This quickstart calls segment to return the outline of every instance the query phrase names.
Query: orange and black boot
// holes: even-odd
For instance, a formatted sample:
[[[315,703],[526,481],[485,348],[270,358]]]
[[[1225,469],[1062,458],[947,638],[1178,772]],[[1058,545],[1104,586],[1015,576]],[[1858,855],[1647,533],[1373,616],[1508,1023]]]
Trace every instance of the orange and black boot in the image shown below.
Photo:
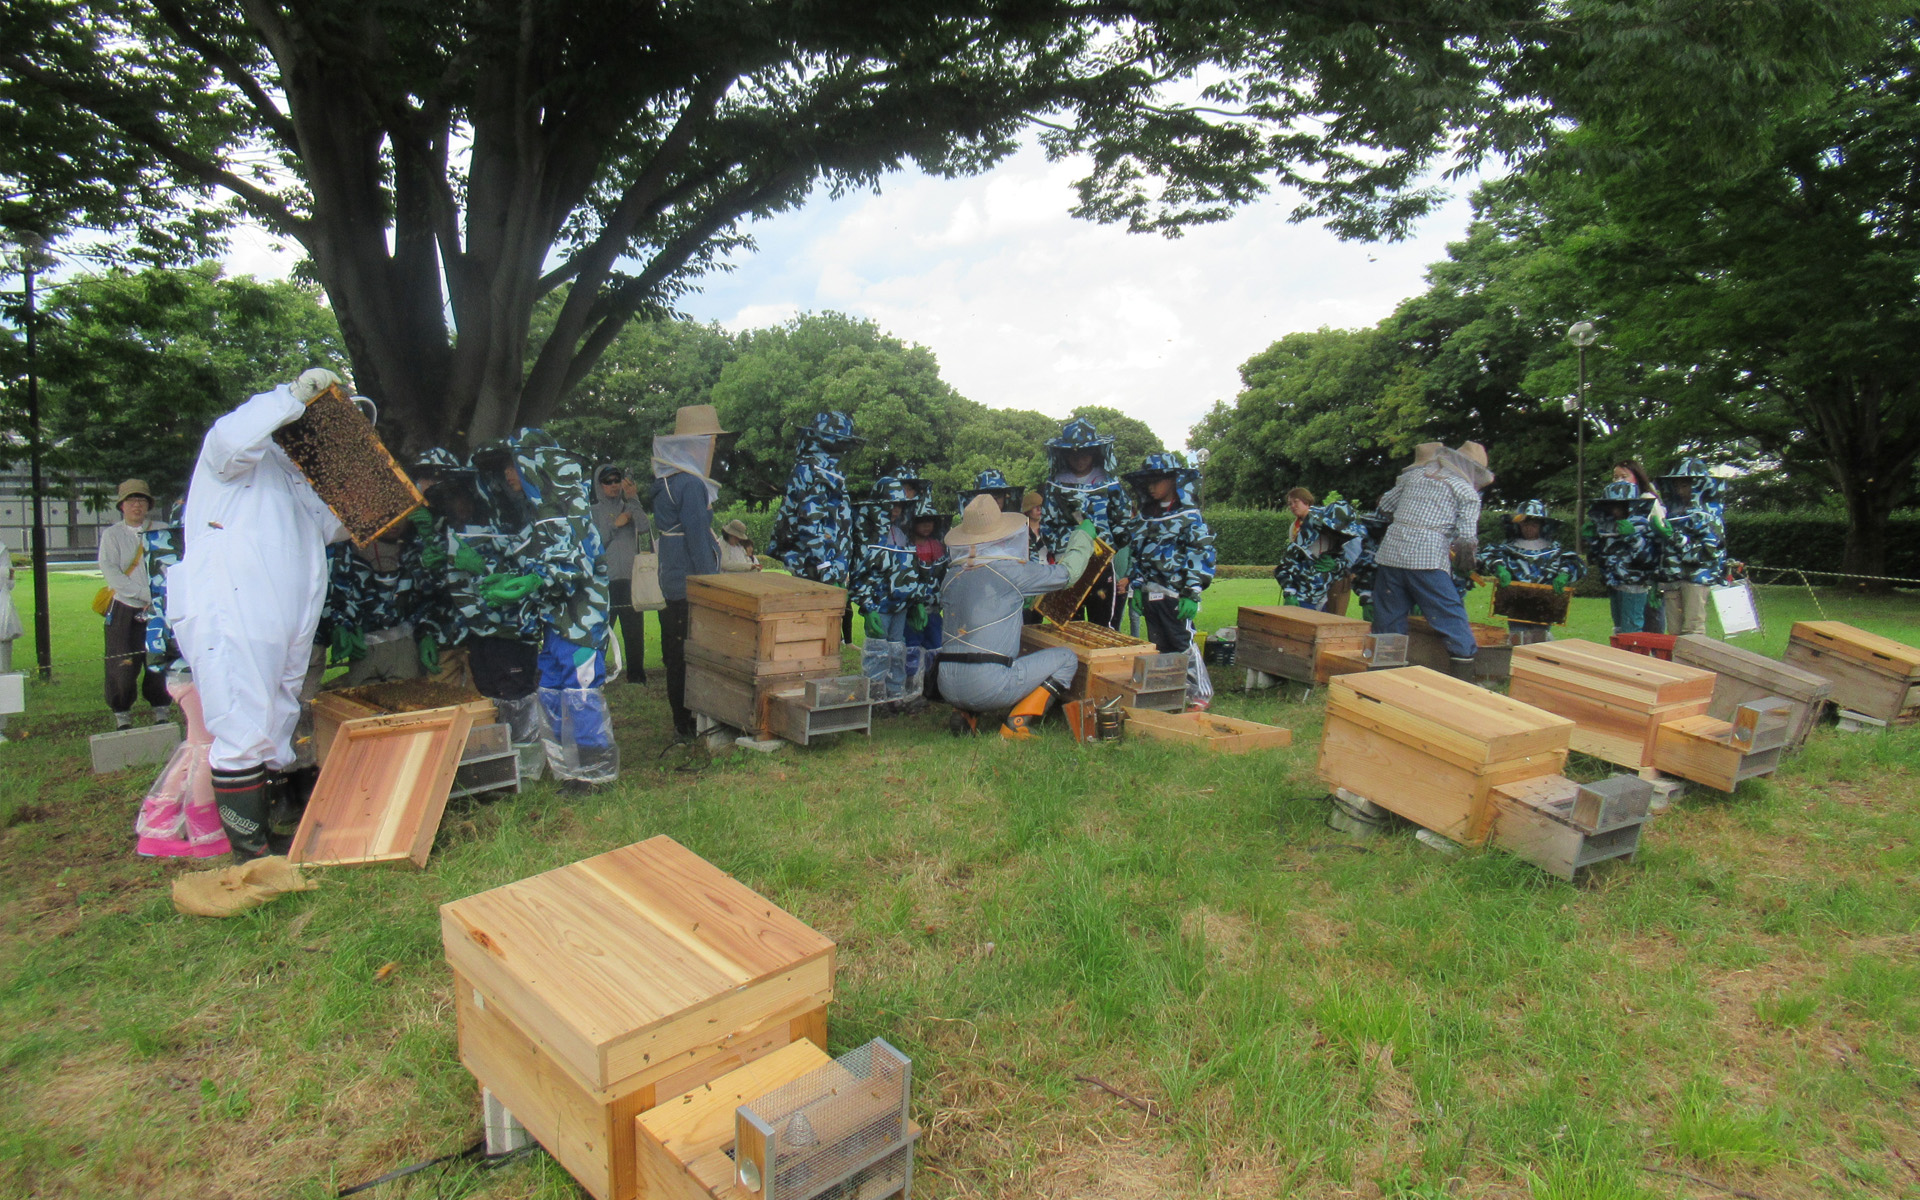
[[[978,715],[955,707],[951,713],[948,726],[950,734],[957,737],[971,737],[978,733]]]
[[[1030,740],[1035,736],[1034,730],[1054,702],[1066,694],[1067,688],[1050,679],[1012,707],[999,735],[1005,740],[1014,741]]]

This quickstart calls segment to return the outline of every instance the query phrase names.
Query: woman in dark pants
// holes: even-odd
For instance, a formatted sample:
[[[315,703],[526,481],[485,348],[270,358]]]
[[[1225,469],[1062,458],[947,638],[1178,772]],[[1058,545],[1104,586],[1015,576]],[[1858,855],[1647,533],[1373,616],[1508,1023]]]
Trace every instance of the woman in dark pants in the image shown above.
[[[119,485],[116,505],[123,518],[101,533],[98,560],[104,581],[113,592],[105,623],[105,698],[118,730],[132,727],[131,709],[137,698],[144,698],[153,710],[155,725],[169,721],[171,701],[160,673],[146,670],[145,617],[152,600],[144,560],[144,535],[152,499],[144,480],[128,479]]]
[[[597,492],[591,510],[609,575],[611,615],[617,622],[621,633],[627,682],[643,684],[647,681],[644,663],[645,647],[645,615],[632,605],[632,576],[635,554],[640,550],[642,536],[651,547],[652,529],[643,504],[638,500],[637,485],[620,466],[603,466],[597,474]]]

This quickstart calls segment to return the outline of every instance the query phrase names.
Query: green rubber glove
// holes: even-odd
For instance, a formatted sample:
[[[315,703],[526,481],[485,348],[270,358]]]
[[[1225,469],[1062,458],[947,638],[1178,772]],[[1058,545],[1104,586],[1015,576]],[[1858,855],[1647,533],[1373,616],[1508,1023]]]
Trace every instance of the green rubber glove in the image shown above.
[[[1567,572],[1561,572],[1554,577],[1552,584],[1553,591],[1557,594],[1564,592],[1571,581],[1570,576]]]
[[[870,640],[885,641],[885,629],[882,616],[873,610],[865,610],[864,615],[865,636]]]
[[[414,508],[408,515],[409,522],[423,538],[431,538],[433,529],[433,524],[431,515],[425,506]]]
[[[1655,531],[1664,537],[1672,538],[1673,530],[1663,515],[1656,511],[1650,515],[1650,522]]]
[[[542,582],[540,576],[533,574],[514,575],[494,574],[482,579],[476,590],[482,599],[491,604],[509,604],[524,599],[538,589]]]
[[[1091,538],[1097,539],[1099,535],[1095,523],[1090,519],[1086,519],[1081,522],[1078,527],[1080,531],[1085,533]]]
[[[1343,564],[1336,556],[1327,555],[1315,560],[1313,569],[1315,573],[1330,575],[1338,573]]]
[[[924,631],[928,624],[928,616],[925,606],[918,604],[914,604],[907,609],[906,627],[909,631],[916,632]]]
[[[1581,527],[1581,534],[1584,540],[1591,541],[1597,537],[1597,529],[1594,520],[1588,520]]]
[[[1494,573],[1496,577],[1503,586],[1511,584],[1513,581],[1510,569],[1504,565],[1496,566]]]
[[[1130,590],[1127,603],[1131,612],[1137,616],[1144,616],[1144,591],[1137,587]]]
[[[336,664],[353,662],[365,657],[367,653],[367,647],[364,636],[359,630],[343,626],[337,626],[332,630],[331,641],[332,658]]]
[[[1177,607],[1177,616],[1183,621],[1192,621],[1198,614],[1200,605],[1198,598],[1186,597],[1179,601]]]
[[[455,541],[458,547],[451,560],[454,567],[471,575],[484,575],[486,571],[486,564],[477,551],[463,540],[456,538]]]
[[[1619,536],[1628,537],[1634,536],[1637,531],[1635,526],[1631,519],[1623,518],[1615,523],[1615,531]]]
[[[430,674],[439,672],[439,648],[437,642],[431,637],[423,636],[418,639],[418,652],[420,664],[423,670]]]

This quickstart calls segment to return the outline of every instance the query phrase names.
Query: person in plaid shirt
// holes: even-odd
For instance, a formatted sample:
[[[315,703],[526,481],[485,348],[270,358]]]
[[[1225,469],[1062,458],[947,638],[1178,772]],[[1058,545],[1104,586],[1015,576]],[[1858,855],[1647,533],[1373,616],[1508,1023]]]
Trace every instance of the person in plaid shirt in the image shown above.
[[[1406,634],[1415,604],[1447,644],[1452,677],[1471,681],[1477,644],[1450,566],[1457,561],[1471,563],[1476,553],[1481,491],[1493,481],[1483,446],[1468,441],[1456,450],[1434,442],[1417,447],[1414,464],[1405,469],[1377,506],[1391,519],[1375,558],[1373,630],[1377,633]]]

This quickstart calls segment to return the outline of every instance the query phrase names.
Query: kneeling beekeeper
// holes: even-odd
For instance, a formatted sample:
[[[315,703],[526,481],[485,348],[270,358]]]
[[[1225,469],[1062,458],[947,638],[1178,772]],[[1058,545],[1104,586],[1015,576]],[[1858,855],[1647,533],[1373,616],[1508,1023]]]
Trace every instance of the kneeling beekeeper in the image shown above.
[[[1004,513],[992,495],[981,494],[967,505],[961,522],[946,537],[950,560],[939,600],[946,620],[946,640],[940,656],[941,697],[954,707],[953,733],[974,732],[980,714],[1011,708],[999,733],[1005,740],[1028,740],[1051,704],[1068,693],[1078,664],[1072,649],[1053,646],[1021,657],[1019,649],[1025,599],[1067,587],[1082,576],[1094,552],[1093,522],[1087,520],[1075,529],[1055,564],[1029,561],[1028,520],[1020,513]]]
[[[285,792],[285,774],[296,762],[291,739],[300,714],[300,694],[327,584],[326,545],[347,538],[343,526],[271,436],[302,417],[306,404],[339,379],[330,371],[315,367],[296,382],[253,397],[215,422],[203,441],[187,496],[184,556],[166,574],[167,619],[199,694],[206,729],[212,738],[210,765],[219,817],[237,860],[246,861],[285,848],[269,842],[270,805]]]

